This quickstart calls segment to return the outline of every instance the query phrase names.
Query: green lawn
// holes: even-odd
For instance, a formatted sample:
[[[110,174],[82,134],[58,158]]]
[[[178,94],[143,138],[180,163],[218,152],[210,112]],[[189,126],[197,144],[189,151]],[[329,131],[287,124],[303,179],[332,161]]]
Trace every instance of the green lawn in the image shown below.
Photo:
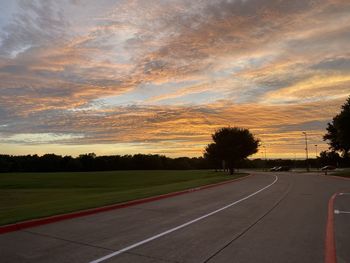
[[[201,170],[180,171],[174,170],[161,171],[125,171],[58,173],[8,173],[0,174],[0,225],[12,223],[29,219],[41,217],[111,204],[141,198],[162,194],[232,179],[244,176],[247,174],[237,174],[233,177],[220,172]]]
[[[346,177],[350,177],[350,168],[344,168],[343,170],[332,172],[329,174],[332,175]]]

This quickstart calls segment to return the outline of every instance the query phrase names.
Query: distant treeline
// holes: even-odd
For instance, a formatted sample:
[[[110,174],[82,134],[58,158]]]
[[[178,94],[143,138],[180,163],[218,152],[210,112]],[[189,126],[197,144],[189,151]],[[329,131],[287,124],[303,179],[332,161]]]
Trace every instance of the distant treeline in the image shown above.
[[[184,170],[189,169],[206,169],[210,168],[204,158],[190,158],[186,157],[176,158],[169,158],[165,156],[157,155],[149,155],[141,154],[129,155],[97,156],[93,153],[84,154],[77,157],[54,155],[56,154],[46,154],[42,156],[34,155],[18,156],[4,155],[0,155],[0,172],[50,172],[73,171],[99,171],[122,170],[151,170],[174,169]]]
[[[52,154],[46,154],[42,156],[34,155],[18,156],[4,155],[0,155],[0,172],[53,172],[76,171],[100,171],[123,170],[179,170],[202,169],[222,169],[221,162],[212,163],[214,161],[200,157],[188,158],[190,157],[171,158],[160,155],[149,155],[141,154],[129,155],[97,156],[93,153],[81,155],[77,157],[63,156]],[[270,159],[266,161],[262,159],[255,159],[253,160],[247,159],[239,164],[239,168],[270,168],[276,166],[288,166],[292,168],[299,168],[306,167],[306,160]],[[346,166],[349,164],[338,160],[334,161],[327,159],[318,158],[309,160],[310,167],[319,167],[330,163],[339,166]]]

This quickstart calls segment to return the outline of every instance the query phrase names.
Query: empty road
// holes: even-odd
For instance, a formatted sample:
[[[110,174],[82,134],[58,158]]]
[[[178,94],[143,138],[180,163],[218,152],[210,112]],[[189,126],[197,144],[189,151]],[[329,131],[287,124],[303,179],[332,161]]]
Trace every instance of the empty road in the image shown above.
[[[279,173],[257,173],[252,176],[242,180],[212,188],[143,204],[64,221],[0,235],[0,261],[13,263],[28,262],[72,262],[76,263],[119,262],[224,262],[251,263],[294,262],[303,263],[324,262],[326,231],[329,200],[335,193],[339,193],[334,200],[334,215],[336,254],[339,262],[350,262],[350,227],[350,180],[341,179],[311,174],[283,172]]]

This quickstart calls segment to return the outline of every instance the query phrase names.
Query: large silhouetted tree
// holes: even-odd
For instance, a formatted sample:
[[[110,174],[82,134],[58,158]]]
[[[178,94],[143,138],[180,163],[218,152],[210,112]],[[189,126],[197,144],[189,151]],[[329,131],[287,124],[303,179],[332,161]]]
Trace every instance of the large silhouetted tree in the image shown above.
[[[320,152],[319,160],[322,166],[329,165],[331,165],[338,166],[338,165],[341,160],[341,158],[337,152],[331,151],[324,151]]]
[[[252,135],[248,129],[244,129],[235,127],[227,127],[219,129],[212,136],[214,143],[208,145],[205,152],[205,155],[213,156],[220,160],[224,160],[229,169],[230,174],[233,174],[235,166],[237,168],[238,163],[258,151],[259,141]]]
[[[204,156],[205,160],[207,160],[209,164],[215,168],[215,170],[220,169],[221,165],[221,160],[218,154],[217,146],[215,143],[211,143],[207,145],[205,149]]]
[[[328,123],[327,132],[324,136],[324,140],[328,140],[330,147],[332,150],[341,152],[344,158],[348,158],[350,149],[350,96],[344,105],[342,105],[342,109],[340,113],[334,117],[331,123]]]

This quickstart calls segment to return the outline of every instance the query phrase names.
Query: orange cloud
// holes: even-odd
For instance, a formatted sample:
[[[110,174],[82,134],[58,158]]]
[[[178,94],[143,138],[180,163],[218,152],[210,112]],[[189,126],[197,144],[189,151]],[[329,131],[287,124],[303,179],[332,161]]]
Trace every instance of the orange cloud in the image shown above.
[[[340,102],[338,99],[333,101],[308,103],[295,105],[262,105],[256,104],[238,105],[223,102],[210,105],[193,107],[154,107],[126,107],[112,108],[108,110],[95,110],[50,116],[44,115],[35,117],[37,126],[33,128],[30,119],[27,123],[13,124],[6,127],[7,133],[12,135],[12,130],[25,130],[31,133],[79,134],[79,136],[74,136],[70,139],[59,139],[58,142],[68,145],[73,144],[81,145],[130,144],[144,152],[170,152],[178,156],[185,147],[190,155],[201,155],[205,145],[210,142],[210,135],[218,128],[229,125],[249,128],[269,148],[269,153],[274,156],[281,154],[289,155],[303,152],[304,143],[301,131],[308,131],[311,144],[318,144],[325,149],[322,137],[326,123],[338,111]],[[93,150],[103,153],[103,146]],[[7,140],[13,140],[10,135]]]
[[[74,144],[84,149],[87,144],[102,154],[103,148],[135,151],[163,153],[178,155],[200,155],[204,145],[210,141],[210,134],[220,127],[229,125],[249,128],[261,138],[274,156],[303,152],[302,130],[309,130],[312,143],[323,144],[321,138],[326,124],[336,112],[349,92],[350,60],[347,50],[349,42],[350,2],[343,0],[282,1],[277,0],[217,1],[121,1],[109,6],[92,2],[83,5],[39,1],[22,3],[5,26],[0,24],[3,33],[0,37],[0,131],[5,145],[26,145],[23,133],[46,138],[54,135],[55,149],[71,151]],[[37,141],[42,146],[46,141]]]

